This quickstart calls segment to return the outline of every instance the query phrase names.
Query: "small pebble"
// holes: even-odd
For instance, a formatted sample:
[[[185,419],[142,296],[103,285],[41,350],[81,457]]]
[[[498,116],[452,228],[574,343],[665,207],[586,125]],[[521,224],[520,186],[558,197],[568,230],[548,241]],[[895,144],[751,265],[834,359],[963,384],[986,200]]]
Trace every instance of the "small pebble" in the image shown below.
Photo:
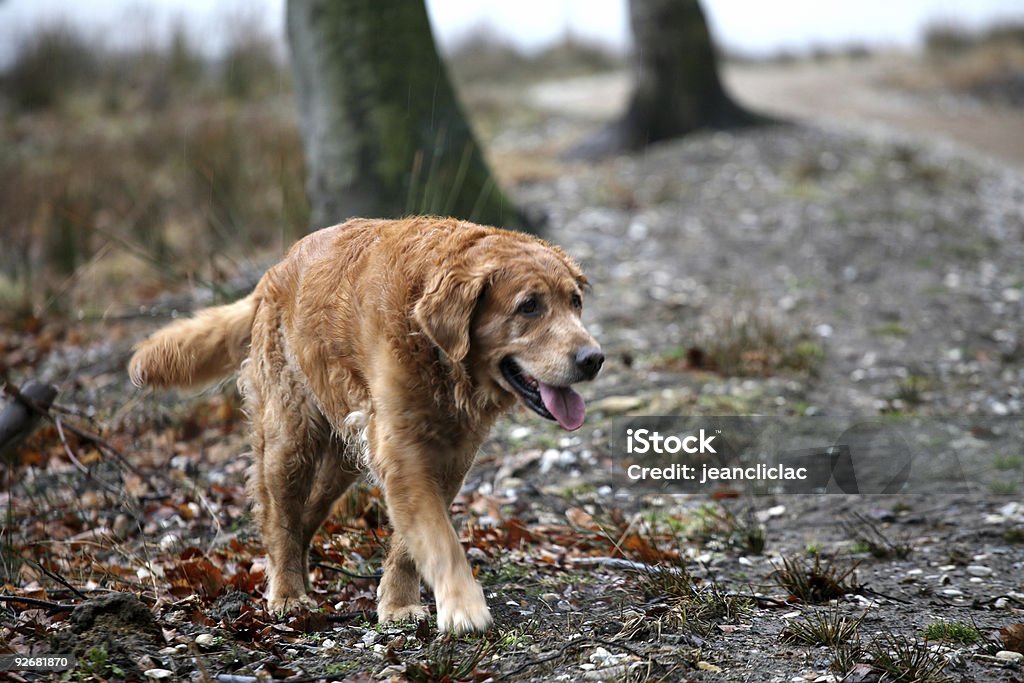
[[[1006,661],[1017,662],[1024,660],[1024,654],[1018,652],[1005,650],[1001,650],[994,655],[998,659]]]
[[[985,577],[993,575],[993,570],[987,566],[979,565],[968,565],[965,570],[969,575],[977,577]]]
[[[1022,513],[1024,513],[1024,506],[1017,502],[1011,502],[999,508],[999,512],[1002,516],[1010,518]]]
[[[146,678],[153,680],[160,680],[169,679],[173,674],[173,672],[169,670],[160,668],[154,668],[145,670],[143,673]]]
[[[512,439],[517,441],[522,440],[528,437],[533,433],[533,429],[527,426],[516,426],[509,430],[509,437]]]
[[[196,636],[195,641],[196,645],[203,648],[208,648],[214,645],[215,638],[212,634],[204,633]]]

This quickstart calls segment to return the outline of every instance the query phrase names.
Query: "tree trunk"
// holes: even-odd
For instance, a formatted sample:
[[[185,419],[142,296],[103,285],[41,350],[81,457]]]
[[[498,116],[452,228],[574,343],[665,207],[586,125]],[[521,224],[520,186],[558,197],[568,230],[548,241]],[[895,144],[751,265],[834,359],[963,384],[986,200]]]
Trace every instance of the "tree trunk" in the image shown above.
[[[634,38],[633,63],[634,89],[627,109],[623,117],[577,149],[575,156],[594,157],[613,152],[637,150],[657,141],[679,137],[699,129],[725,129],[770,122],[767,118],[743,109],[726,92],[719,78],[717,57],[705,17],[698,0],[629,0],[631,26]]]
[[[447,215],[505,227],[526,229],[526,222],[501,191],[486,164],[437,53],[423,0],[288,0],[287,27],[308,172],[308,185],[314,228],[329,225],[353,216],[394,217],[411,214]]]

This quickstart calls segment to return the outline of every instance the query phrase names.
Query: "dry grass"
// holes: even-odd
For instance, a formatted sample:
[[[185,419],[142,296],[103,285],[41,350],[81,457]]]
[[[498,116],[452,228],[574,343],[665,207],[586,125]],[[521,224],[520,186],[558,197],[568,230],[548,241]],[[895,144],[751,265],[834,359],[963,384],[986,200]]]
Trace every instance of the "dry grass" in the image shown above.
[[[856,585],[856,564],[846,567],[839,566],[834,561],[822,562],[820,555],[815,554],[811,563],[800,557],[782,557],[782,566],[774,570],[771,576],[776,584],[787,591],[790,597],[798,599],[807,604],[826,604],[832,600],[839,599],[848,594],[857,592],[860,586]]]
[[[949,663],[945,657],[929,648],[928,643],[904,637],[889,635],[874,641],[868,651],[873,668],[891,680],[912,683],[939,683],[953,679],[942,672]]]
[[[714,582],[705,583],[690,574],[683,564],[679,563],[659,563],[637,573],[635,583],[645,598],[662,602],[665,608],[657,617],[659,622],[670,627],[705,636],[713,632],[718,623],[734,623],[753,608],[752,601],[744,597],[732,595]]]
[[[866,614],[854,619],[841,614],[838,607],[822,611],[813,611],[802,614],[799,618],[789,623],[782,632],[781,637],[786,642],[797,643],[812,646],[827,646],[835,648],[853,642],[860,626]]]
[[[945,88],[987,101],[1010,106],[1024,106],[1024,23],[1006,23],[981,31],[970,31],[949,23],[938,23],[927,28],[925,34],[925,44],[928,57],[935,75]]]
[[[42,26],[20,39],[9,67],[0,76],[0,190],[5,246],[0,252],[0,309],[19,314],[76,311],[88,316],[122,310],[185,283],[201,283],[213,291],[240,271],[255,271],[309,228],[302,149],[289,78],[273,40],[262,29],[259,18],[243,13],[232,19],[222,55],[204,55],[184,27],[173,27],[164,43],[144,43],[115,51],[67,25]],[[523,54],[485,31],[470,35],[452,54],[453,71],[461,81],[476,84],[468,100],[477,126],[498,115],[487,107],[507,110],[505,98],[492,102],[488,84],[499,74],[503,83],[591,72],[617,66],[620,60],[602,48],[570,36],[539,54]],[[526,158],[500,164],[499,176],[510,182],[553,177],[558,171]]]
[[[171,285],[189,281],[218,282],[237,272],[242,264],[263,250],[278,251],[307,229],[308,213],[301,146],[287,79],[267,37],[249,29],[230,38],[223,59],[201,58],[183,31],[174,31],[168,45],[140,47],[130,52],[111,53],[64,26],[45,27],[24,40],[3,78],[6,115],[0,121],[0,200],[6,245],[0,256],[0,303],[8,310],[74,309],[99,310],[144,299]]]
[[[767,313],[751,309],[726,312],[712,319],[705,330],[696,337],[693,344],[685,349],[671,352],[665,359],[665,364],[671,367],[681,365],[686,368],[709,370],[727,376],[768,376],[786,372],[793,372],[815,376],[825,356],[824,348],[808,331],[788,329],[773,316]]]
[[[473,648],[459,647],[462,641],[449,637],[441,637],[423,649],[421,660],[407,664],[405,675],[409,681],[416,683],[432,683],[442,681],[482,680],[488,678],[477,670],[483,660],[493,654],[495,645],[485,640],[479,640]]]
[[[841,525],[856,549],[862,549],[878,559],[905,559],[912,553],[913,547],[907,538],[894,539],[882,529],[879,523],[858,512],[854,512]]]

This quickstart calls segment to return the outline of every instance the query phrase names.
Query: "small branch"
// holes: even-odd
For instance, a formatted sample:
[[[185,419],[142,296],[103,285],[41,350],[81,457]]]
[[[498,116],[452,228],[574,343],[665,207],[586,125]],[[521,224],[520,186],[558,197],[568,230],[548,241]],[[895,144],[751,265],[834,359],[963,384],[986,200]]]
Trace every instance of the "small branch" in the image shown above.
[[[53,613],[57,612],[70,611],[75,609],[76,605],[64,604],[40,599],[0,594],[0,602],[15,603],[21,603],[35,607],[43,608]]]
[[[360,579],[375,580],[380,579],[384,572],[377,573],[370,575],[355,573],[333,564],[322,562],[314,562],[313,566],[332,571],[342,574],[351,578]]]
[[[856,593],[864,594],[887,599],[902,604],[912,604],[912,602],[883,593],[869,588],[865,585],[855,587],[857,588]]]
[[[748,599],[757,603],[761,606],[772,607],[793,607],[792,603],[788,602],[783,599],[774,598],[752,594],[730,592],[725,594],[725,597],[732,598]]]
[[[52,415],[48,407],[34,400],[10,384],[6,384],[3,389],[4,393],[10,395],[41,416],[49,420],[58,426],[58,431],[65,429],[86,442],[111,455],[124,467],[144,480],[149,480],[148,475],[130,461],[121,451],[99,435],[69,422],[65,422],[58,417]],[[155,490],[160,490],[158,486],[150,486]]]
[[[376,612],[372,610],[367,611],[356,611],[326,615],[328,623],[345,623],[358,618],[361,618],[370,623],[375,623],[377,619]]]
[[[643,572],[647,573],[656,572],[665,572],[677,575],[684,573],[681,568],[666,564],[658,565],[653,565],[625,559],[621,558],[607,557],[583,557],[571,559],[572,564],[576,566],[598,566],[637,572]]]
[[[114,456],[121,464],[141,478],[145,479],[146,475],[115,447],[97,434],[76,426],[70,423],[65,423],[65,426],[70,432]],[[51,420],[57,419],[47,415]]]
[[[64,433],[61,419],[54,417],[53,421],[56,427],[60,440],[69,459],[88,479],[97,483],[103,488],[114,495],[120,497],[121,491],[103,480],[93,476],[91,471],[76,457],[68,442]]]
[[[30,559],[25,559],[29,564],[35,568],[41,571],[47,576],[53,580],[64,586],[80,599],[84,600],[88,599],[86,595],[77,589],[58,573],[49,569],[40,563]]]

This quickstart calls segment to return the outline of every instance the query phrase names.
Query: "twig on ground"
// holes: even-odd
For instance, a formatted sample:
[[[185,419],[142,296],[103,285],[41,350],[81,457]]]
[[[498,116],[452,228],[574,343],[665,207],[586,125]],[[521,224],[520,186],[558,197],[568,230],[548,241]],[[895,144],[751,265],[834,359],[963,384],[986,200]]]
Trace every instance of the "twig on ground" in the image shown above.
[[[43,608],[52,613],[66,611],[70,611],[75,609],[76,605],[60,603],[34,598],[14,596],[5,594],[0,594],[0,602],[15,603],[21,603],[35,607]]]
[[[42,572],[47,576],[65,587],[73,593],[77,597],[84,600],[88,599],[86,595],[76,588],[62,576],[60,574],[49,569],[40,563],[26,557],[25,561],[32,566]]]
[[[377,619],[377,615],[375,610],[370,610],[366,611],[356,611],[326,615],[328,623],[344,623],[358,618],[362,618],[369,623],[375,623]]]
[[[111,454],[136,475],[145,478],[145,474],[114,446],[97,434],[83,428],[76,426],[71,423],[63,422],[63,426],[70,432],[84,440]],[[38,414],[54,422],[59,419],[51,414],[48,408],[35,401],[10,384],[5,384],[3,391],[18,400]]]
[[[912,602],[904,599],[898,598],[864,586],[859,586],[856,592],[857,594],[874,596],[884,598],[902,604],[912,604]]]
[[[324,562],[312,562],[313,566],[342,574],[351,578],[373,580],[379,579],[383,576],[383,571],[373,574],[361,574],[349,571],[340,566]]]
[[[663,571],[673,574],[680,574],[684,571],[681,568],[667,565],[653,565],[621,558],[607,557],[583,557],[571,559],[572,564],[579,566],[599,566],[630,571],[642,572]]]
[[[65,435],[63,428],[62,420],[58,417],[54,417],[53,421],[58,433],[59,438],[66,454],[75,467],[87,477],[88,479],[97,483],[103,488],[116,496],[120,497],[122,492],[117,488],[103,480],[93,476],[92,472],[77,458],[69,444]]]
[[[756,602],[761,606],[774,607],[792,607],[792,603],[782,599],[774,598],[752,594],[748,594],[732,592],[724,593],[724,597],[746,599]]]

